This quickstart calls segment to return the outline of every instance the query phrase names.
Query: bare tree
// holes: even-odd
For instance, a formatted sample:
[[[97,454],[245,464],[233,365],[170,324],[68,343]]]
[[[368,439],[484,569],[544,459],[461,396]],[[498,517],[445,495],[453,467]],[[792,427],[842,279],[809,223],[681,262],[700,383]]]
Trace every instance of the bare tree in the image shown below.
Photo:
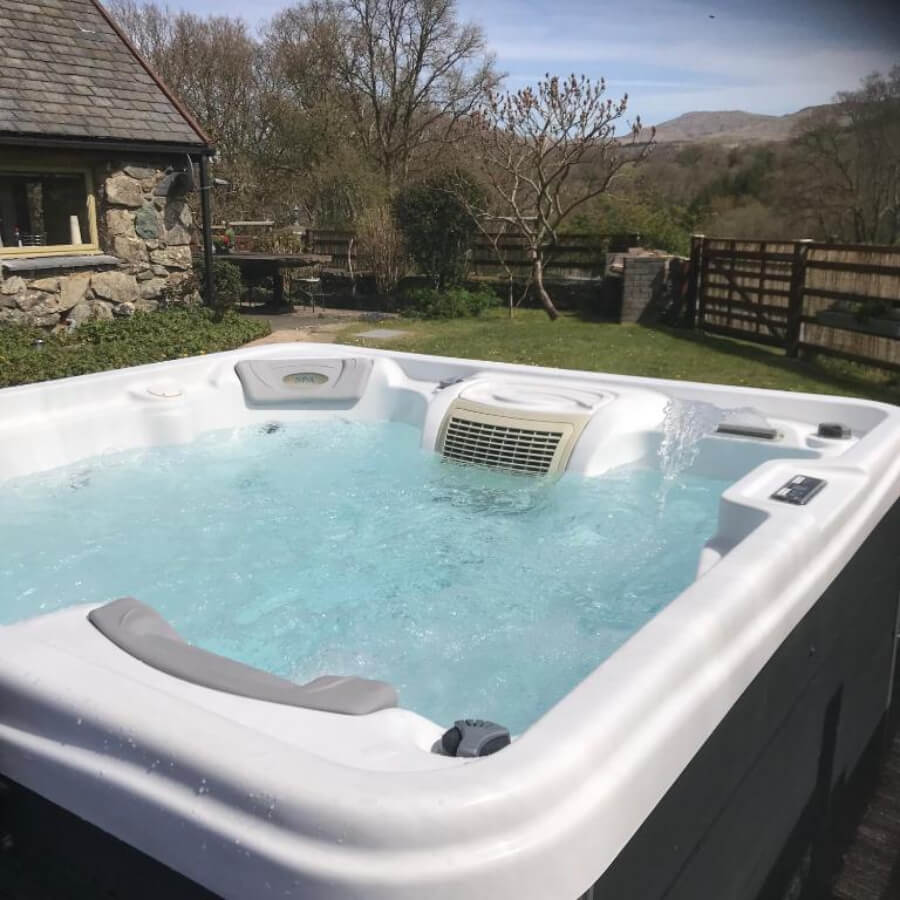
[[[172,74],[168,69],[168,51],[172,37],[172,22],[174,15],[168,7],[153,3],[145,5],[135,0],[104,0],[104,5],[143,56],[166,81]]]
[[[606,83],[572,75],[565,79],[547,75],[535,88],[527,87],[515,92],[495,93],[473,113],[473,135],[477,164],[488,186],[489,204],[474,213],[484,233],[510,232],[523,238],[530,260],[530,281],[551,321],[559,316],[544,283],[545,258],[559,242],[561,225],[584,203],[606,192],[624,165],[640,162],[650,150],[652,138],[639,145],[641,126],[639,118],[628,127],[629,137],[622,141],[616,137],[616,125],[626,115],[627,95],[617,102],[605,98]]]
[[[802,126],[795,140],[796,157],[790,196],[818,227],[824,237],[835,237],[863,243],[880,242],[892,244],[900,241],[900,86],[900,68],[899,64],[886,76],[876,73],[866,77],[860,90],[838,93],[835,105],[816,110]]]
[[[162,78],[188,107],[219,146],[219,154],[231,162],[249,156],[260,139],[261,120],[258,115],[260,87],[260,62],[259,45],[240,19],[218,16],[202,17],[188,13],[173,11],[154,2],[140,3],[135,0],[109,0],[109,9],[136,46]]]
[[[407,177],[413,158],[431,144],[449,141],[461,119],[469,114],[497,81],[491,57],[485,52],[485,41],[479,26],[458,22],[455,0],[312,0],[281,13],[273,22],[272,31],[292,36],[298,54],[315,60],[316,71],[321,71],[323,90],[329,81],[339,90],[340,104],[334,95],[335,106],[354,121],[354,141],[358,141],[383,175],[388,191]]]
[[[342,227],[355,220],[363,210],[386,202],[380,177],[357,137],[357,128],[345,91],[338,82],[329,61],[332,54],[323,55],[320,48],[330,46],[335,37],[326,21],[316,22],[307,6],[299,6],[278,14],[263,32],[263,54],[267,83],[263,93],[260,114],[265,116],[269,125],[266,142],[260,146],[260,159],[264,169],[282,181],[294,179],[299,195],[295,200],[310,219],[319,223]]]
[[[232,186],[215,192],[216,214],[223,217],[274,215],[287,219],[297,207],[306,210],[345,205],[337,199],[344,187],[348,144],[323,125],[324,102],[313,110],[298,102],[296,92],[287,91],[285,74],[268,41],[260,41],[241,20],[222,16],[203,17],[176,11],[158,3],[133,0],[110,0],[108,8],[145,58],[187,106],[217,144],[216,172]],[[332,170],[324,174],[316,168],[322,159],[327,158]],[[307,81],[312,94],[314,72]]]

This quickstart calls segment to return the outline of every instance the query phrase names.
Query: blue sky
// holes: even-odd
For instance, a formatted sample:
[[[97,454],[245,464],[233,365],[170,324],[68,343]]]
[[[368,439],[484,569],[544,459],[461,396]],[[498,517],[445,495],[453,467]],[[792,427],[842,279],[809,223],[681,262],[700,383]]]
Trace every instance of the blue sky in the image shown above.
[[[855,87],[866,73],[900,63],[900,0],[883,5],[869,0],[757,0],[748,3],[741,0],[615,0],[458,0],[461,17],[480,22],[511,88],[533,81],[547,72],[605,76],[612,94],[630,93],[629,109],[651,125],[690,110],[741,109],[757,113],[780,114],[830,100],[836,91]],[[241,16],[254,26],[287,4],[281,0],[168,0],[170,6],[202,14],[211,12]]]

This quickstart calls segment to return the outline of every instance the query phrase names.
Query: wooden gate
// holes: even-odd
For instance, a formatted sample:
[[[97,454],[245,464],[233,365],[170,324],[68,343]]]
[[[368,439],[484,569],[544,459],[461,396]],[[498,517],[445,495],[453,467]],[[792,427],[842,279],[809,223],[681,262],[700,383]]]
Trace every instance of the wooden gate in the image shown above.
[[[790,243],[778,242],[704,239],[701,253],[698,301],[698,326],[705,330],[781,347],[786,347],[788,336],[789,302],[791,294],[793,248]]]
[[[822,243],[808,241],[755,241],[709,238],[697,234],[692,240],[688,319],[701,330],[783,348],[790,357],[804,351],[838,356],[856,362],[900,371],[900,247]]]

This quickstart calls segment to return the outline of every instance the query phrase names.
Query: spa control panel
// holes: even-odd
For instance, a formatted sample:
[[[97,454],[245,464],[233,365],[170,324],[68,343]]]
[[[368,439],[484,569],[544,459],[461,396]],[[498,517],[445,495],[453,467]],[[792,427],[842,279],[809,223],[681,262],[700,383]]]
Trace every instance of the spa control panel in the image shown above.
[[[826,486],[826,480],[802,475],[796,475],[771,495],[771,499],[795,505],[805,505]]]

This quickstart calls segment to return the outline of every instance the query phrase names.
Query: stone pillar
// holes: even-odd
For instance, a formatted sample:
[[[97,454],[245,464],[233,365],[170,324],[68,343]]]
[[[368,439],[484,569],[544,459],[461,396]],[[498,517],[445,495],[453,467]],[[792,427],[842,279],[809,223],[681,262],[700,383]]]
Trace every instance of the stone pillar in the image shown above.
[[[123,270],[138,282],[138,295],[134,302],[136,309],[148,311],[156,308],[160,300],[175,293],[190,275],[191,263],[190,247],[192,216],[185,197],[178,190],[179,179],[172,173],[167,173],[163,164],[127,164],[116,170],[105,179],[102,206],[106,231],[107,249],[121,260]]]
[[[665,291],[667,267],[671,257],[666,255],[635,255],[627,254],[623,256],[624,268],[623,277],[621,323],[632,323],[653,321],[659,304],[662,300]]]

